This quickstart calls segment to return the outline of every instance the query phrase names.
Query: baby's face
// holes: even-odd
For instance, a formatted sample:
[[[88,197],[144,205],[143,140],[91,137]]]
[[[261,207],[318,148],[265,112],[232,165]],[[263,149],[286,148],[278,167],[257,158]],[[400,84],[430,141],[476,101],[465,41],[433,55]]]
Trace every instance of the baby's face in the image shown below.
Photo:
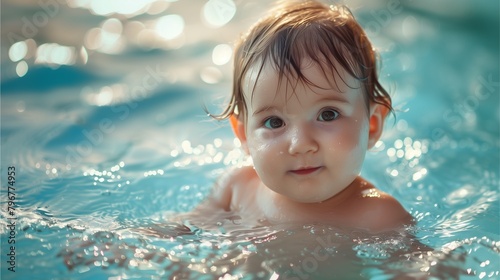
[[[278,73],[271,66],[265,65],[256,84],[256,78],[252,71],[257,71],[257,67],[250,69],[244,87],[247,106],[247,116],[245,128],[246,138],[244,142],[253,161],[256,172],[267,187],[297,202],[319,202],[329,199],[343,190],[358,176],[368,147],[369,129],[369,114],[361,85],[357,80],[350,76],[339,66],[338,69],[343,78],[337,77],[337,88],[334,80],[328,81],[317,65],[305,66],[302,71],[309,80],[319,87],[307,85],[301,82],[295,85],[288,83],[285,77],[278,89]],[[252,96],[252,89],[255,84],[255,88]]]

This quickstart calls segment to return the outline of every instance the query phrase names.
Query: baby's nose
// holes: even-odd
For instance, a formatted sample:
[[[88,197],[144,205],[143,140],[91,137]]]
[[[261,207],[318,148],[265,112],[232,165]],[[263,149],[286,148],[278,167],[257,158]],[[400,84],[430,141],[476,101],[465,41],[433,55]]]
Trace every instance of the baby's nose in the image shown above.
[[[305,153],[314,152],[318,150],[318,144],[315,139],[314,135],[311,130],[305,127],[299,126],[301,127],[295,127],[290,131],[290,135],[289,142],[290,140],[289,149],[289,153],[293,155],[296,154],[300,154]]]

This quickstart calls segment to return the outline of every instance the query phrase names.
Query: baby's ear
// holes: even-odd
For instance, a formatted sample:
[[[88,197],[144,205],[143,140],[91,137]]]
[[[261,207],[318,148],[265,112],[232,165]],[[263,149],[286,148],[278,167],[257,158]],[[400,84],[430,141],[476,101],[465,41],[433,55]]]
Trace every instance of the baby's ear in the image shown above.
[[[375,103],[371,105],[370,111],[369,126],[369,132],[368,149],[371,149],[380,138],[383,131],[384,122],[386,117],[389,112],[388,108],[380,104]]]
[[[229,119],[231,124],[231,126],[236,137],[240,140],[242,148],[247,153],[245,154],[249,154],[246,138],[245,127],[244,121],[242,120],[243,116],[232,114]]]

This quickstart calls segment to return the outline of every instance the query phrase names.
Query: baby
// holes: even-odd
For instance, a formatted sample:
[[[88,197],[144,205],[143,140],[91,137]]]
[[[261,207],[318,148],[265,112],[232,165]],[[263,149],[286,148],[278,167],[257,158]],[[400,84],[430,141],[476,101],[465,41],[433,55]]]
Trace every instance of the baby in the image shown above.
[[[205,213],[214,209],[229,211],[247,223],[326,223],[342,227],[362,229],[374,232],[393,230],[412,223],[412,217],[393,197],[379,190],[359,175],[366,151],[375,145],[382,133],[385,116],[392,110],[390,97],[377,79],[376,55],[366,35],[347,8],[325,5],[314,1],[296,2],[287,1],[280,4],[266,17],[258,22],[237,44],[234,53],[234,82],[232,95],[229,104],[220,115],[212,115],[216,120],[230,119],[234,132],[239,139],[245,152],[252,158],[253,166],[232,169],[218,181],[212,194],[196,211]]]

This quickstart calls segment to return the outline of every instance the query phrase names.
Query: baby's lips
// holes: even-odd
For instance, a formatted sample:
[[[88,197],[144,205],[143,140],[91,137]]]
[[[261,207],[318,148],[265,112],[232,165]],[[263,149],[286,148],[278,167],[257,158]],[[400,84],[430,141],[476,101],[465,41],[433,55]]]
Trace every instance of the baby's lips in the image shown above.
[[[295,174],[301,175],[305,175],[310,174],[322,168],[320,167],[322,166],[317,166],[319,167],[303,167],[293,170],[289,171]]]

